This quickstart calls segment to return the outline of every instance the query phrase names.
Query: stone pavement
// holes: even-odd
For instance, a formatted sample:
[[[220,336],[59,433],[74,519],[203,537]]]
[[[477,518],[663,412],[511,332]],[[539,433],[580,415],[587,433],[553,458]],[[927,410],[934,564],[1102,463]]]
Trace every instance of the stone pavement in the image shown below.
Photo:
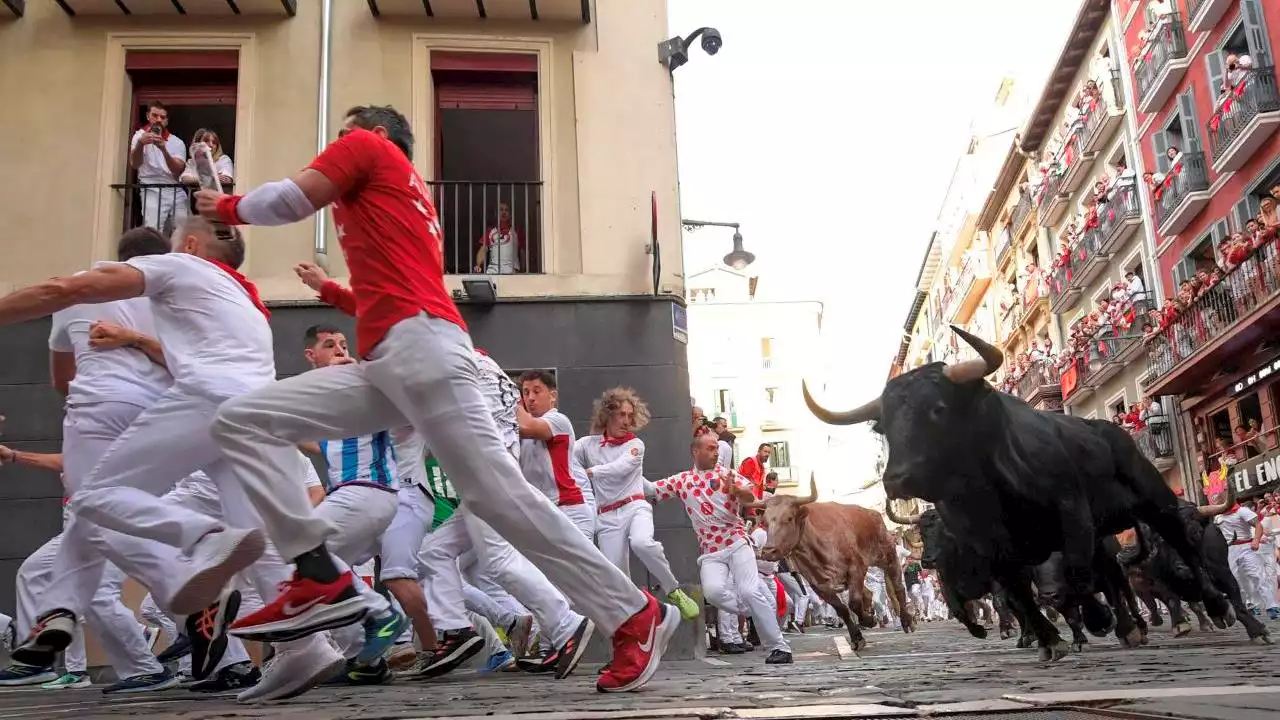
[[[178,690],[124,698],[103,696],[95,689],[68,691],[11,690],[0,692],[0,718],[118,718],[144,716],[158,720],[212,718],[297,718],[303,720],[522,716],[526,720],[678,718],[910,717],[919,713],[1020,710],[1041,706],[1102,706],[1166,716],[1229,720],[1280,717],[1280,646],[1251,646],[1240,628],[1173,639],[1167,627],[1154,629],[1149,647],[1121,650],[1112,638],[1094,639],[1084,652],[1050,666],[1039,662],[1034,650],[1016,650],[1013,640],[974,640],[956,623],[933,623],[910,635],[888,630],[870,631],[868,647],[860,658],[850,653],[844,635],[821,629],[790,638],[796,652],[794,666],[764,666],[762,652],[665,663],[656,679],[641,693],[607,696],[594,692],[594,667],[585,667],[565,681],[519,674],[483,676],[468,671],[430,683],[401,682],[377,688],[322,688],[289,702],[266,706],[241,706],[230,696],[201,696]],[[1038,719],[1068,718],[1068,714],[1055,712]],[[1280,639],[1280,623],[1272,623],[1272,632]]]

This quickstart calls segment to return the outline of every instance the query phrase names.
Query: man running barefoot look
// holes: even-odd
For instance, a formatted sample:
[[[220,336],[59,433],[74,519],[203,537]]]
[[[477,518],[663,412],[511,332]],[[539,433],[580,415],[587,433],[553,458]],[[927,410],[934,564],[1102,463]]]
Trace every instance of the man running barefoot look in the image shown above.
[[[411,422],[477,515],[514,545],[604,631],[613,635],[613,667],[597,681],[601,691],[625,691],[640,687],[651,678],[679,621],[678,612],[639,590],[611,564],[542,495],[525,483],[515,459],[507,453],[479,388],[475,355],[463,322],[444,284],[439,223],[427,189],[410,162],[413,138],[406,119],[391,107],[358,107],[348,112],[341,137],[295,177],[263,186],[244,196],[224,196],[211,190],[197,193],[197,210],[230,224],[280,225],[302,220],[330,204],[357,301],[357,351],[365,362],[323,368],[277,382],[222,406],[213,426],[215,437],[247,486],[281,482],[291,445],[318,437],[349,437]],[[284,556],[298,558],[299,582],[259,616],[236,623],[242,631],[252,631],[253,623],[289,623],[289,609],[327,600],[341,588],[350,593],[351,579],[342,577],[323,544],[326,533],[297,517],[268,517],[267,531]]]

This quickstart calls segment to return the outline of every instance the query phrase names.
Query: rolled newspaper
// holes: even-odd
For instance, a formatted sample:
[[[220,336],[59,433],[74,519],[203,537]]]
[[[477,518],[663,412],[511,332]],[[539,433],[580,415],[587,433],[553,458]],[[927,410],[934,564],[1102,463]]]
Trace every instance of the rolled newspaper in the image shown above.
[[[221,192],[222,189],[211,154],[208,147],[205,143],[197,143],[193,148],[193,157],[201,189],[210,190]]]

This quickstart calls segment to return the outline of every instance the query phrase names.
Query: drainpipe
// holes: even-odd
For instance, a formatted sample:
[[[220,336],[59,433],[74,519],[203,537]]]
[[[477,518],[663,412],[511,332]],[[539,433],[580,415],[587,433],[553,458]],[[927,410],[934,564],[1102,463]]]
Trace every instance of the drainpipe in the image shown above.
[[[332,18],[333,0],[322,0],[321,9],[321,35],[319,89],[318,93],[317,154],[323,151],[328,144],[329,128],[331,81],[330,73],[332,49]],[[327,237],[328,215],[327,209],[323,209],[315,215],[314,261],[328,273]]]

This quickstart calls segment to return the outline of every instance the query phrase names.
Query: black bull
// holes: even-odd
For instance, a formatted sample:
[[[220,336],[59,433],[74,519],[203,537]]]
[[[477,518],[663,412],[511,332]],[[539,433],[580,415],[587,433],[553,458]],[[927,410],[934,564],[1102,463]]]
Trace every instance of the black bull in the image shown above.
[[[1080,607],[1090,632],[1105,632],[1112,615],[1094,600],[1095,583],[1115,608],[1122,607],[1123,573],[1113,557],[1098,541],[1144,521],[1197,573],[1203,572],[1199,555],[1181,524],[1174,495],[1125,430],[1113,424],[1035,410],[1019,399],[995,390],[982,379],[999,368],[1004,359],[999,349],[959,329],[952,328],[980,357],[953,365],[932,363],[891,378],[879,398],[850,412],[832,412],[819,406],[804,387],[804,397],[811,411],[826,423],[846,425],[869,421],[886,437],[889,451],[883,482],[889,498],[918,497],[934,503],[949,530],[972,552],[990,562],[993,578],[1005,588],[1012,609],[1030,618],[1043,655],[1058,658],[1067,652],[1051,623],[1037,613],[1025,568],[1041,564],[1057,551],[1062,555],[1066,607]],[[1130,645],[1140,641],[1140,634],[1129,612],[1115,613],[1115,634]],[[1190,601],[1205,601],[1211,616],[1226,617],[1227,605],[1196,594]]]

